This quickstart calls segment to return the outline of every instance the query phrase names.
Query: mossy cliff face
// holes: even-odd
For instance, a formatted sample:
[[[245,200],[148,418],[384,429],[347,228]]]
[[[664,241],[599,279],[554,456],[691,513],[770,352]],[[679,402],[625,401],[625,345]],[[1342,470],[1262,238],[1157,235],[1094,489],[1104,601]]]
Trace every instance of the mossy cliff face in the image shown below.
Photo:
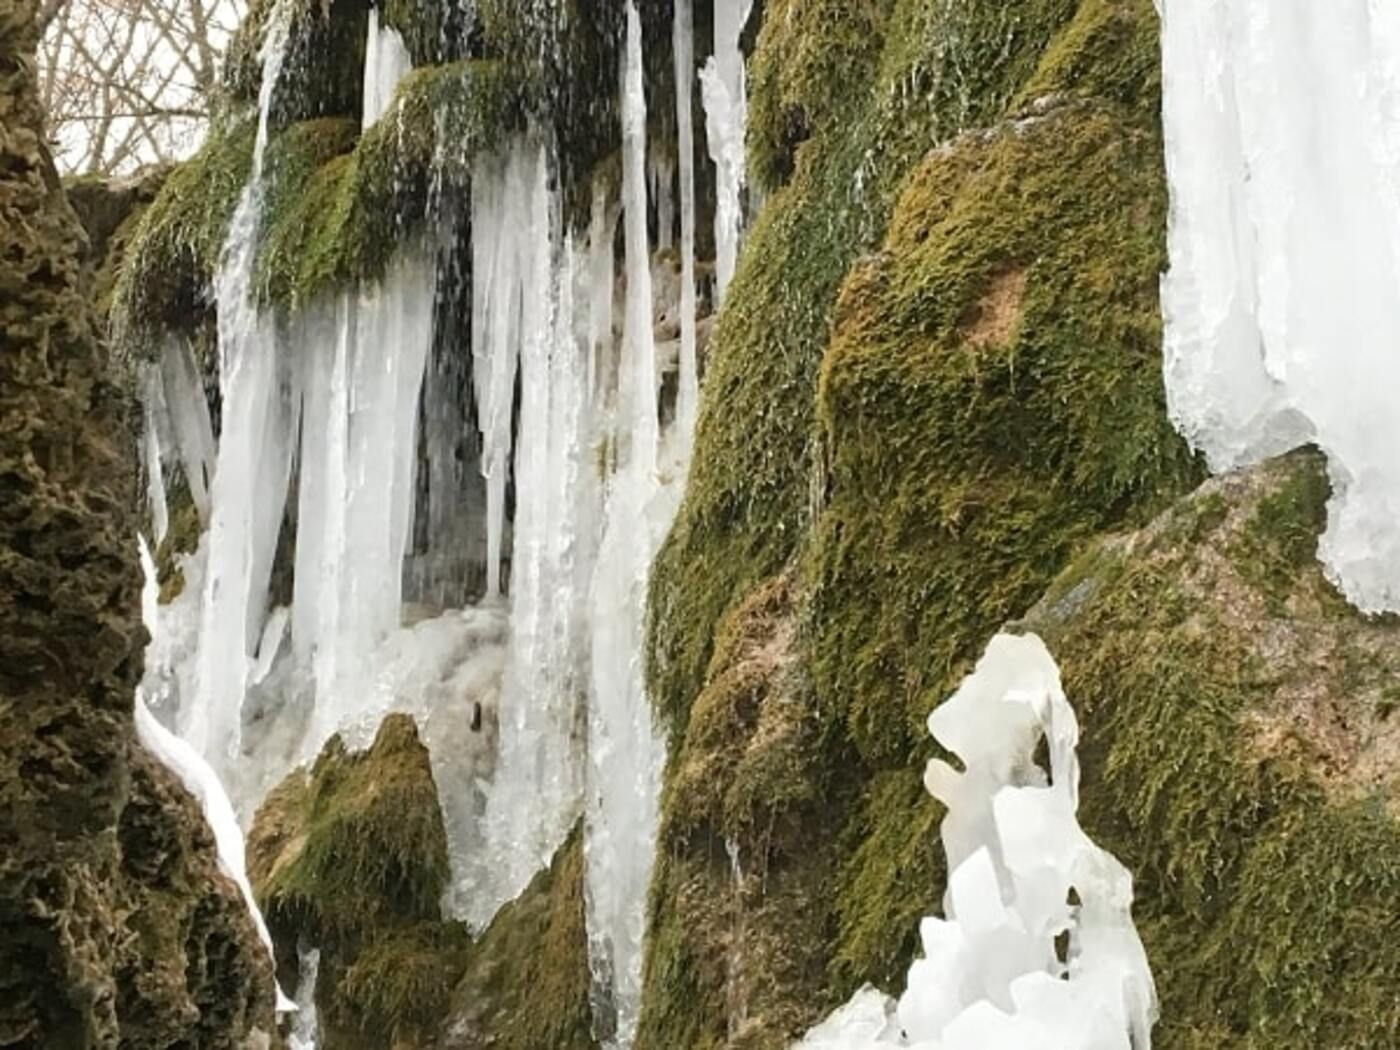
[[[250,874],[272,931],[284,983],[296,986],[299,947],[321,951],[315,994],[322,1050],[384,1050],[391,1047],[440,1047],[444,1050],[471,1050],[487,1046],[517,1050],[592,1048],[580,837],[577,831],[518,899],[505,907],[475,943],[462,925],[444,918],[439,905],[448,880],[446,836],[427,754],[411,717],[393,714],[384,720],[370,749],[351,754],[333,737],[311,769],[293,772],[260,806],[248,841]]]
[[[706,705],[723,676],[725,625],[777,574],[792,580],[794,616],[790,680],[801,684],[819,745],[800,752],[793,782],[817,786],[826,847],[804,896],[783,905],[790,923],[823,938],[825,969],[782,988],[784,1021],[752,1044],[775,1047],[867,979],[895,988],[916,948],[918,917],[938,910],[944,875],[935,831],[941,814],[918,780],[931,749],[921,725],[1005,619],[1022,614],[1082,545],[1102,530],[1142,520],[1197,481],[1200,470],[1167,423],[1160,382],[1158,276],[1164,265],[1165,193],[1159,126],[1157,20],[1149,2],[902,3],[769,5],[751,63],[750,164],[770,190],[716,328],[691,480],[679,518],[652,574],[648,663],[653,696],[673,735],[664,826],[677,826],[687,759],[708,737]],[[687,1014],[696,1030],[734,1033],[743,1021],[717,994],[690,1006],[675,962],[719,951],[709,926],[666,921],[662,900],[674,864],[663,851],[647,987],[649,1017]]]
[[[1349,608],[1326,580],[1314,557],[1329,492],[1321,455],[1303,453],[1209,483],[1142,531],[1101,541],[1075,560],[1020,626],[1041,633],[1056,656],[1082,725],[1083,825],[1135,873],[1135,917],[1151,960],[1163,1008],[1153,1045],[1165,1048],[1344,1048],[1400,1045],[1400,951],[1393,934],[1400,917],[1400,722],[1393,710],[1400,683],[1400,622],[1366,620]]]
[[[139,577],[134,548],[135,475],[126,452],[128,409],[110,378],[89,310],[90,276],[81,265],[88,247],[44,145],[34,72],[36,3],[0,0],[0,327],[0,823],[0,1042],[13,1047],[241,1047],[272,1029],[273,984],[270,965],[235,886],[219,873],[211,836],[190,796],[136,744],[132,715],[133,694],[140,671]]]

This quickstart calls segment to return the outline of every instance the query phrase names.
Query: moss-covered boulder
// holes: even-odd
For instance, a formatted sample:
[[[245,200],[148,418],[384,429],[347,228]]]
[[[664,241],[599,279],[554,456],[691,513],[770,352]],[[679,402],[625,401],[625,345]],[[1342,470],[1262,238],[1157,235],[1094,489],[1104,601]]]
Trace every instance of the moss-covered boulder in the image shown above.
[[[1021,626],[1043,635],[1059,664],[1082,725],[1083,793],[1080,818],[1091,835],[1135,872],[1135,913],[1163,1004],[1154,1044],[1168,1050],[1215,1048],[1340,1048],[1400,1045],[1400,952],[1393,933],[1400,922],[1400,672],[1400,621],[1365,619],[1343,603],[1314,558],[1329,490],[1321,455],[1303,453],[1211,481],[1148,527],[1092,545],[1058,580]]]
[[[835,915],[830,889],[840,857],[830,837],[829,813],[843,809],[854,785],[847,778],[831,778],[833,737],[823,734],[815,699],[795,662],[796,615],[793,580],[783,576],[763,585],[722,622],[705,687],[692,708],[690,727],[667,777],[649,919],[648,994],[638,1033],[639,1047],[775,1047],[819,1018],[832,1003],[826,979],[827,943]]]
[[[140,579],[134,546],[136,491],[133,457],[127,455],[131,408],[115,382],[93,319],[84,265],[90,246],[67,199],[46,148],[35,73],[37,3],[0,0],[0,413],[0,1045],[28,1048],[107,1046],[240,1048],[273,1031],[272,968],[236,886],[220,873],[211,835],[192,797],[136,742],[132,700],[141,671]]]
[[[461,978],[451,996],[451,1005],[436,1050],[593,1050],[599,1045],[592,1035],[591,985],[585,915],[582,827],[580,822],[557,852],[549,868],[538,873],[518,899],[505,905],[469,951]]]
[[[267,797],[257,814],[248,841],[249,873],[275,941],[284,982],[296,984],[298,948],[321,951],[315,994],[325,1048],[381,1048],[422,1039],[443,1014],[468,941],[464,930],[443,921],[439,904],[449,877],[445,833],[427,752],[409,715],[391,715],[384,720],[370,749],[349,753],[338,737],[332,737],[310,771],[296,770]]]
[[[473,941],[463,925],[444,916],[440,904],[449,877],[446,839],[428,755],[409,715],[388,715],[369,750],[353,753],[333,737],[310,770],[297,770],[268,795],[256,816],[248,841],[249,872],[273,933],[284,981],[291,987],[298,981],[298,950],[320,950],[315,995],[323,1050],[382,1050],[396,1046],[470,1050],[491,1047],[519,1050],[588,1050],[592,1047],[589,972],[583,896],[581,833],[577,828],[547,869]]]

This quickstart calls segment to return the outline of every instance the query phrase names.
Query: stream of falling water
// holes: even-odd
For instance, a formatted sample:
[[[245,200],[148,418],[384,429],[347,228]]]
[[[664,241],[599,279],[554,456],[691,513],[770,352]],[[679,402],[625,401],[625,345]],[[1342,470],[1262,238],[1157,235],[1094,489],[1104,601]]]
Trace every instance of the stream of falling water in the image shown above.
[[[621,194],[598,179],[586,232],[570,232],[563,221],[557,160],[542,132],[530,129],[474,162],[470,204],[471,340],[435,330],[439,259],[451,246],[428,240],[404,246],[379,282],[329,293],[294,313],[258,307],[250,297],[269,113],[287,46],[289,4],[275,9],[264,48],[254,168],[230,229],[216,285],[223,429],[218,443],[189,345],[172,338],[146,376],[146,455],[152,522],[165,533],[166,476],[183,477],[205,532],[197,550],[178,559],[185,592],[149,610],[153,635],[141,697],[218,770],[245,825],[262,796],[294,765],[310,761],[333,732],[362,748],[391,709],[413,713],[430,753],[449,838],[453,879],[443,905],[478,931],[550,861],[574,825],[583,818],[587,923],[600,1035],[610,1046],[631,1046],[640,1003],[642,943],[665,749],[646,693],[641,656],[647,574],[681,498],[698,404],[693,8],[679,3],[673,25],[679,159],[649,164],[641,22],[630,2],[620,82],[624,162]],[[737,251],[742,157],[742,62],[737,39],[747,1],[722,16],[725,54],[711,62],[726,98],[722,114],[707,100],[707,117],[729,145],[711,148],[724,201],[722,252]],[[400,37],[370,12],[363,87],[364,123],[395,119],[394,90],[412,64]],[[677,352],[659,355],[653,324],[679,314]],[[469,563],[446,583],[420,580],[411,569],[437,569],[437,559]],[[459,382],[425,389],[424,377],[446,353]],[[664,250],[671,244],[679,228],[680,283],[665,278]],[[677,369],[675,414],[661,408],[663,369]],[[291,557],[290,589],[273,579],[275,562]],[[313,1043],[314,1018],[304,1018],[297,1038]],[[315,946],[305,945],[302,969],[314,975]],[[613,247],[618,218],[624,223],[622,260]]]

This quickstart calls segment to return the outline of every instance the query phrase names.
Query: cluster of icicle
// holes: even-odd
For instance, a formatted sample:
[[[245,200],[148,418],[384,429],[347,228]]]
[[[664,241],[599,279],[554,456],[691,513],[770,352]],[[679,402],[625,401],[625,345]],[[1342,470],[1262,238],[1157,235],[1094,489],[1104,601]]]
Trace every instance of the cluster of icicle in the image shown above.
[[[1077,720],[1062,690],[1058,669],[1039,637],[998,635],[956,693],[931,714],[928,725],[935,738],[963,762],[962,773],[942,760],[931,760],[924,779],[929,792],[948,807],[940,832],[950,873],[943,918],[925,917],[920,927],[923,955],[909,970],[906,990],[897,1003],[868,986],[797,1045],[804,1050],[877,1050],[886,1046],[919,1050],[1023,1050],[1029,1046],[1067,1050],[1148,1050],[1156,1011],[1155,991],[1146,956],[1131,919],[1132,881],[1128,870],[1086,836],[1076,818],[1078,799]],[[1049,777],[1033,760],[1042,739],[1049,749]]]
[[[616,1019],[609,1045],[630,1046],[640,1005],[642,936],[665,751],[645,692],[641,654],[647,573],[681,497],[698,403],[692,10],[684,1],[674,11],[680,165],[655,186],[661,243],[648,244],[648,165],[641,23],[630,2],[622,69],[623,175],[620,201],[599,182],[587,231],[575,235],[563,224],[556,163],[544,136],[530,129],[474,163],[471,199],[471,388],[480,443],[480,507],[486,595],[474,606],[405,615],[403,578],[411,535],[428,532],[431,544],[460,542],[460,506],[438,505],[436,481],[453,473],[458,438],[438,401],[451,395],[423,378],[433,352],[438,244],[431,239],[402,250],[381,281],[328,294],[293,313],[257,306],[252,291],[268,114],[287,46],[291,4],[281,2],[268,22],[254,166],[230,228],[216,282],[222,431],[217,442],[189,346],[172,339],[146,377],[146,457],[154,538],[159,544],[170,520],[162,477],[181,473],[205,531],[198,550],[180,560],[186,588],[174,601],[150,608],[152,638],[141,699],[222,777],[245,821],[266,791],[293,766],[311,759],[333,732],[363,747],[389,709],[414,713],[431,755],[454,862],[447,908],[478,930],[549,861],[575,822],[583,816],[590,956],[598,991]],[[744,89],[739,34],[752,0],[715,3],[717,53],[700,75],[721,200],[716,231],[720,285],[732,275],[740,231]],[[676,422],[661,426],[660,366],[654,341],[653,248],[669,247],[672,175],[679,190],[681,250]],[[412,65],[401,38],[371,11],[365,61],[364,122],[393,118],[394,88]],[[291,607],[269,609],[273,566],[291,499],[296,536]],[[617,221],[623,221],[623,311],[615,318]],[[427,523],[413,521],[423,468],[432,494]],[[300,1020],[299,1045],[314,1044],[314,1015]],[[302,959],[314,972],[314,945]]]
[[[1171,414],[1184,435],[1207,455],[1213,470],[1228,470],[1312,442],[1327,453],[1334,494],[1319,553],[1330,575],[1352,602],[1365,611],[1400,610],[1400,456],[1394,454],[1400,430],[1391,384],[1400,382],[1395,346],[1400,340],[1400,5],[1369,0],[1338,0],[1326,4],[1241,0],[1166,0],[1163,9],[1163,78],[1167,168],[1171,190],[1170,271],[1163,283],[1166,385]]]

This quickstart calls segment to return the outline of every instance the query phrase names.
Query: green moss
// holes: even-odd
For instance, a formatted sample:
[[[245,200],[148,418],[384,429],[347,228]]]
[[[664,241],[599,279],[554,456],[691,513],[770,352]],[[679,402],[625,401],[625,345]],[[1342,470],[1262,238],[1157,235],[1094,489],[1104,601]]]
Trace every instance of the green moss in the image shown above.
[[[1382,1046],[1400,1041],[1400,1006],[1384,990],[1400,983],[1400,953],[1390,935],[1400,883],[1400,831],[1393,806],[1394,783],[1346,772],[1364,757],[1296,727],[1299,702],[1318,706],[1314,720],[1330,709],[1359,730],[1350,747],[1364,747],[1377,717],[1370,697],[1391,688],[1400,667],[1392,625],[1369,623],[1338,603],[1320,600],[1323,576],[1317,564],[1297,564],[1291,582],[1247,571],[1217,552],[1237,548],[1262,522],[1301,552],[1300,534],[1317,535],[1320,463],[1304,455],[1226,482],[1184,508],[1187,517],[1223,494],[1232,508],[1199,538],[1164,544],[1160,528],[1122,545],[1090,596],[1068,620],[1037,610],[1026,623],[1049,641],[1081,719],[1084,767],[1081,818],[1088,831],[1135,873],[1135,914],[1156,977],[1163,1013],[1153,1044],[1165,1048],[1294,1048]],[[1336,663],[1319,655],[1351,653]]]
[[[673,732],[678,732],[704,675],[714,624],[736,600],[790,561],[808,526],[815,486],[823,484],[815,393],[836,297],[851,264],[883,234],[903,180],[928,149],[965,127],[996,122],[1074,6],[1062,0],[1007,6],[989,2],[877,1],[865,4],[769,5],[751,67],[754,80],[750,160],[774,189],[751,233],[711,345],[694,463],[683,507],[652,572],[647,668],[653,694]],[[793,109],[803,112],[801,149],[789,149]]]
[[[682,749],[673,755],[663,795],[657,866],[650,902],[644,1005],[636,1044],[643,1050],[677,1047],[783,1048],[836,1002],[826,980],[827,943],[835,920],[833,906],[837,853],[829,848],[830,814],[843,808],[853,788],[848,779],[829,775],[842,764],[830,751],[840,743],[823,737],[810,692],[794,674],[792,644],[796,621],[792,579],[780,578],[765,583],[722,622],[705,688],[696,702]]]
[[[828,799],[827,827],[838,843],[824,990],[850,991],[863,980],[893,980],[909,963],[919,916],[937,910],[942,870],[934,834],[938,815],[916,776],[928,746],[921,724],[1002,620],[1022,613],[1096,533],[1144,519],[1201,475],[1167,421],[1161,393],[1157,283],[1164,261],[1165,202],[1155,73],[1156,16],[1147,0],[1021,3],[880,1],[859,4],[770,4],[751,64],[750,162],[772,194],[752,231],[714,334],[692,472],[680,515],[652,571],[647,646],[649,686],[679,753],[724,738],[707,671],[726,612],[763,580],[799,564],[799,655],[826,739],[815,781],[849,786]],[[664,994],[675,1038],[713,1024],[715,993],[703,941],[678,923],[655,933],[670,963]],[[738,766],[721,765],[666,802],[678,822],[726,797]],[[704,881],[700,862],[686,868],[663,853],[657,884],[680,896]],[[1066,615],[1086,596],[1069,590],[1062,597]],[[701,1004],[686,1018],[685,995]]]
[[[259,896],[270,923],[312,933],[314,939],[364,940],[378,927],[439,919],[439,902],[448,880],[447,845],[432,775],[411,718],[390,715],[382,725],[373,746],[364,753],[348,754],[338,738],[332,738],[312,769],[304,796],[281,799],[303,808],[300,837],[287,852],[275,858],[258,883]]]
[[[153,553],[159,588],[159,601],[163,604],[171,602],[184,591],[185,581],[181,564],[182,558],[196,552],[202,531],[202,523],[182,473],[167,488],[168,523],[166,535]]]
[[[557,853],[549,868],[537,874],[518,899],[504,906],[471,950],[466,968],[452,999],[453,1028],[475,1041],[468,1045],[486,1045],[503,1050],[593,1050],[597,1045],[593,1037],[587,940],[584,911],[582,827],[580,822]]]
[[[909,180],[881,254],[860,263],[845,283],[821,377],[819,405],[829,451],[827,504],[816,523],[806,565],[811,589],[811,670],[827,704],[847,712],[849,731],[868,762],[898,761],[923,734],[923,721],[999,623],[1029,607],[1085,538],[1188,488],[1196,468],[1167,421],[1161,392],[1157,279],[1162,267],[1165,196],[1157,138],[1107,109],[1083,103],[1005,132],[969,136],[930,157]]]
[[[1299,576],[1316,561],[1318,535],[1326,521],[1326,504],[1332,492],[1320,457],[1313,461],[1312,469],[1300,470],[1278,490],[1261,501],[1231,552],[1241,571],[1252,584],[1261,588],[1273,602],[1282,602],[1291,591]]]
[[[343,1030],[352,1030],[366,1041],[366,1049],[390,1047],[402,1042],[417,1046],[430,1036],[448,1011],[451,995],[466,966],[471,941],[464,928],[450,923],[423,923],[376,936],[345,970],[330,999],[325,1024]]]
[[[498,63],[474,61],[415,70],[400,84],[392,112],[365,132],[351,152],[336,156],[309,172],[299,165],[287,193],[272,192],[257,261],[256,286],[260,299],[297,308],[326,290],[380,277],[400,244],[422,232],[433,182],[461,187],[468,184],[471,163],[478,152],[497,146],[516,130],[520,114],[512,78]]]
[[[216,127],[198,153],[172,171],[153,203],[146,210],[133,233],[113,291],[113,331],[119,343],[133,348],[155,343],[155,334],[161,331],[192,331],[208,317],[208,293],[227,231],[251,165],[255,128],[249,121],[230,127]]]

